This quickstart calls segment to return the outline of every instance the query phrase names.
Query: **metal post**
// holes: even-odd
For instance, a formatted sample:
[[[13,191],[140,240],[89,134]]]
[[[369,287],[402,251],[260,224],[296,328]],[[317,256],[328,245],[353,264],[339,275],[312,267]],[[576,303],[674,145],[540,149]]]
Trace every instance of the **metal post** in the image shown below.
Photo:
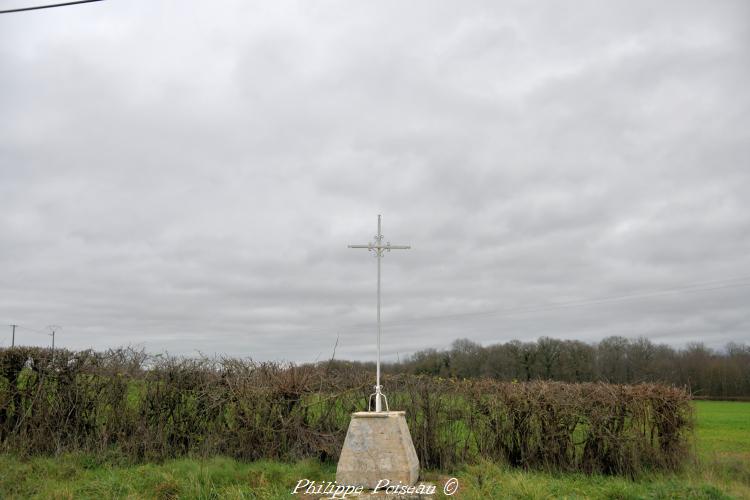
[[[374,242],[367,245],[349,245],[348,248],[366,248],[370,252],[374,251],[377,259],[377,348],[376,381],[375,392],[371,397],[375,396],[375,412],[382,412],[382,400],[386,397],[382,392],[380,380],[381,337],[382,333],[381,318],[381,260],[384,251],[390,251],[394,249],[410,249],[410,246],[396,245],[392,245],[388,241],[385,246],[382,243],[383,237],[381,229],[381,215],[378,215],[378,220],[377,233],[374,238]]]
[[[382,249],[379,248],[377,252],[377,326],[378,330],[377,341],[377,353],[376,376],[376,412],[382,411],[381,398],[380,369],[381,347],[381,336],[382,332],[381,325],[381,265]],[[378,218],[378,228],[377,237],[378,245],[381,245],[382,241],[381,224],[381,216],[379,213]]]

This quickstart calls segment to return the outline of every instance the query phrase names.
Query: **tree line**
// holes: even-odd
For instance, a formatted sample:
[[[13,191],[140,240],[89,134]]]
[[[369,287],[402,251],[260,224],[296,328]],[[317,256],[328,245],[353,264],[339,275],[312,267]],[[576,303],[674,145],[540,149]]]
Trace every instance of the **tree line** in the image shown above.
[[[712,349],[701,343],[689,343],[682,349],[663,344],[656,344],[644,337],[632,339],[613,335],[597,343],[590,343],[574,340],[562,340],[545,337],[530,342],[514,341],[484,346],[465,338],[454,341],[450,349],[443,350],[427,349],[419,351],[399,362],[386,364],[384,370],[391,373],[423,374],[451,378],[489,378],[504,381],[554,380],[568,382],[607,382],[621,384],[633,384],[643,382],[658,382],[688,388],[694,396],[722,399],[750,399],[750,346],[743,343],[728,343],[723,350]]]

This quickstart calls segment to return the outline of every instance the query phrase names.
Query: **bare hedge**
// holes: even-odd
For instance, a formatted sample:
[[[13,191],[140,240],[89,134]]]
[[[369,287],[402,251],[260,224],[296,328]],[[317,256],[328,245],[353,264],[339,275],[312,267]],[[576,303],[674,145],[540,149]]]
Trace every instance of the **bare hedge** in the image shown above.
[[[69,451],[121,454],[137,461],[192,455],[223,455],[250,460],[262,458],[289,460],[307,457],[336,461],[343,442],[351,412],[365,409],[373,375],[342,362],[299,366],[226,358],[181,358],[145,355],[141,350],[121,349],[104,352],[56,350],[33,348],[0,349],[0,450],[24,454],[54,454]],[[642,471],[676,469],[688,457],[692,414],[691,396],[684,390],[655,384],[619,385],[599,383],[574,384],[542,381],[507,383],[488,380],[449,380],[432,377],[401,375],[384,379],[392,408],[404,409],[422,467],[448,469],[485,458],[504,461],[519,467],[635,475]]]

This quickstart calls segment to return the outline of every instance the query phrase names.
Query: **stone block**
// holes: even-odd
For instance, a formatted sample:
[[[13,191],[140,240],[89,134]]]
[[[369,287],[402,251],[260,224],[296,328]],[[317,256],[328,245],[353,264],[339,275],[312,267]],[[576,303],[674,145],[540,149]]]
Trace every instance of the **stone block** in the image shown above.
[[[404,411],[389,411],[385,412],[353,412],[337,468],[336,483],[345,485],[362,486],[368,489],[374,489],[380,480],[389,480],[391,484],[399,483],[410,486],[415,484],[419,475],[419,462],[406,421]]]

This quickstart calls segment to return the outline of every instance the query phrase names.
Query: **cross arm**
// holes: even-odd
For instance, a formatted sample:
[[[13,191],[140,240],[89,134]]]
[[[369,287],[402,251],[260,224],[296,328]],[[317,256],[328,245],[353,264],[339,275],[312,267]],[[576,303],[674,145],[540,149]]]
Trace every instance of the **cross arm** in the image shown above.
[[[348,245],[348,248],[354,248],[377,249],[388,249],[386,250],[395,249],[411,249],[411,246],[399,245],[389,245],[391,244],[383,245],[375,245],[369,244],[371,245]]]

